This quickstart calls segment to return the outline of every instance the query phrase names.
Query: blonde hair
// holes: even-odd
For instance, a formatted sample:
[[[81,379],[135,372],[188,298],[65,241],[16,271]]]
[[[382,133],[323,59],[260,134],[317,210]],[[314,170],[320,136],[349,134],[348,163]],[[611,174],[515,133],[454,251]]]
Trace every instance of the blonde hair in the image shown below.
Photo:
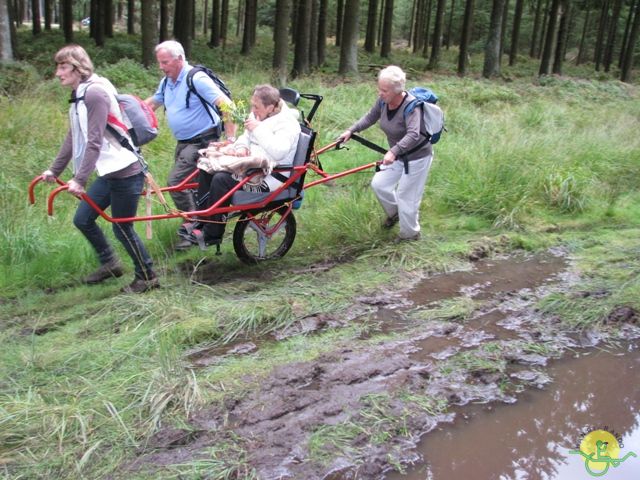
[[[392,65],[385,68],[380,71],[378,77],[378,81],[387,83],[393,87],[394,93],[400,93],[405,90],[406,78],[406,74],[399,66]]]
[[[85,81],[94,73],[94,66],[89,56],[84,48],[79,45],[71,44],[62,48],[55,54],[54,59],[55,63],[58,64],[67,63],[73,66],[80,74],[82,80]]]

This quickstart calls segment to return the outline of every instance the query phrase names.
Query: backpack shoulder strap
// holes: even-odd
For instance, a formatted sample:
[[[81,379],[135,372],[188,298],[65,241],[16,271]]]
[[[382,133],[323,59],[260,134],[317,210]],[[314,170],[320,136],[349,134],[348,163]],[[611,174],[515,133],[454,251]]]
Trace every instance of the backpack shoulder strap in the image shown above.
[[[193,80],[194,75],[202,70],[201,66],[196,65],[188,71],[185,79],[188,91],[187,90],[186,105],[189,109],[189,97],[192,92],[201,98],[195,87]]]
[[[186,108],[189,108],[190,104],[190,97],[191,93],[195,94],[198,98],[202,104],[205,110],[211,119],[212,123],[214,123],[213,116],[210,109],[215,107],[207,102],[201,94],[197,90],[194,83],[193,78],[197,73],[202,72],[206,73],[204,67],[197,65],[187,72],[186,78],[187,92],[185,101],[186,103]]]
[[[409,100],[403,111],[403,117],[406,121],[407,116],[412,113],[415,108],[422,105],[422,101],[414,97],[413,99]]]
[[[164,97],[164,95],[166,88],[168,80],[169,79],[165,76],[163,80],[162,79],[162,84],[160,90],[161,93]]]
[[[406,118],[417,108],[424,109],[424,101],[416,98],[411,99],[403,111],[403,117],[406,123]],[[419,143],[407,152],[406,151],[405,157],[419,150],[430,141],[430,136],[423,127],[423,122],[421,117],[420,135],[426,137]]]

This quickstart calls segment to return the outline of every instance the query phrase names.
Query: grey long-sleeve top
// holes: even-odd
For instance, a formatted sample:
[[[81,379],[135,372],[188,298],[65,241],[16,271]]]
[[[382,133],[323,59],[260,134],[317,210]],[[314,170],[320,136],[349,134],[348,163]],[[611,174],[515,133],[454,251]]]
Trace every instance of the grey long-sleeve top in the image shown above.
[[[421,126],[422,108],[416,108],[404,118],[404,110],[408,103],[415,98],[407,92],[402,103],[395,111],[391,111],[393,117],[389,119],[389,111],[386,104],[379,99],[371,109],[348,129],[354,133],[365,130],[379,121],[381,130],[385,133],[391,152],[399,159],[426,139],[421,133]],[[422,147],[408,155],[408,160],[415,160],[426,157],[432,153],[432,145],[427,141]]]

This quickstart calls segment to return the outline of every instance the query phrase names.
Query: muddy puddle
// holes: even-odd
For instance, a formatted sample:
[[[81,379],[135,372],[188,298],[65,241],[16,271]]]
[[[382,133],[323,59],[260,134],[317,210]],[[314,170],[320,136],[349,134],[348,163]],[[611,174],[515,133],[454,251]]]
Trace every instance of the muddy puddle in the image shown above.
[[[340,345],[311,361],[280,365],[263,378],[246,378],[247,391],[226,397],[224,404],[209,405],[194,413],[182,427],[158,430],[127,470],[150,470],[204,460],[213,446],[234,440],[246,463],[261,480],[289,479],[320,480],[380,479],[400,465],[416,465],[409,477],[386,477],[421,479],[495,479],[573,478],[555,474],[563,467],[563,442],[576,443],[584,425],[606,423],[622,434],[636,432],[627,444],[637,442],[639,396],[637,387],[638,349],[623,355],[610,355],[587,348],[605,343],[606,332],[570,332],[554,318],[546,318],[534,309],[537,301],[549,293],[565,289],[577,279],[569,259],[560,251],[541,255],[482,260],[470,265],[470,270],[431,276],[390,294],[355,299],[353,308],[341,318],[301,318],[298,334],[311,335],[326,328],[338,328],[353,321],[371,325],[367,334]],[[224,357],[256,354],[265,342],[286,339],[290,333],[259,341],[199,348],[184,355],[191,367],[215,368]],[[636,312],[630,313],[619,330],[625,338],[640,338]],[[448,302],[466,305],[460,313],[442,314]],[[362,432],[345,441],[340,435],[354,430]],[[569,352],[581,352],[578,358],[566,358]],[[365,315],[349,317],[355,311],[368,311]],[[394,335],[380,338],[375,332]]]
[[[639,454],[636,458],[630,457],[616,467],[611,467],[604,477],[616,480],[636,480],[640,478],[640,388],[637,383],[640,376],[640,348],[631,346],[624,350],[608,351],[590,350],[555,362],[546,371],[553,381],[544,388],[527,390],[520,394],[515,404],[474,405],[460,410],[452,425],[444,425],[423,437],[417,450],[425,462],[404,474],[389,474],[385,480],[523,479],[582,480],[592,478],[586,470],[584,458],[569,451],[576,449],[586,434],[593,429],[604,429],[623,441],[619,459],[631,451]]]

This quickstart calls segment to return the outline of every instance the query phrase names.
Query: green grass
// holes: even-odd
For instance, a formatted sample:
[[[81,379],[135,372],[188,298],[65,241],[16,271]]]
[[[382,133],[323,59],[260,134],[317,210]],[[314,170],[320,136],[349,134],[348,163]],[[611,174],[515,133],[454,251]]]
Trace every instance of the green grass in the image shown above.
[[[38,185],[35,206],[28,205],[25,191],[30,180],[49,166],[67,130],[67,94],[52,77],[52,52],[61,45],[60,36],[44,35],[33,43],[21,42],[21,53],[32,62],[11,70],[11,78],[24,79],[22,92],[0,89],[0,148],[3,152],[0,183],[0,387],[0,471],[8,478],[105,478],[114,474],[159,427],[181,424],[198,406],[243,393],[279,364],[309,360],[360,337],[367,325],[352,325],[274,342],[271,335],[314,313],[341,318],[359,296],[380,295],[403,286],[414,272],[442,272],[465,267],[469,253],[478,249],[494,254],[564,245],[577,260],[583,280],[567,293],[554,294],[541,301],[540,310],[578,329],[602,325],[613,310],[623,305],[639,311],[640,155],[638,87],[607,78],[535,77],[535,64],[528,63],[506,72],[507,83],[449,76],[446,69],[423,73],[424,62],[398,50],[391,61],[411,67],[409,85],[428,84],[439,94],[449,129],[439,144],[421,208],[423,241],[406,245],[390,244],[393,233],[379,229],[383,214],[369,187],[371,172],[357,174],[307,190],[302,208],[296,212],[299,233],[291,252],[281,260],[251,268],[240,263],[226,241],[221,258],[198,251],[174,254],[176,219],[153,223],[153,239],[146,241],[165,288],[137,297],[119,295],[120,280],[89,288],[77,280],[97,265],[92,251],[71,223],[77,200],[63,194],[56,199],[54,218],[46,217],[46,198],[51,186]],[[315,75],[292,82],[292,87],[325,96],[313,126],[319,131],[318,145],[329,143],[372,105],[376,92],[371,71],[344,82],[332,75],[337,53],[331,48],[328,65]],[[361,415],[342,425],[318,427],[309,445],[318,461],[328,460],[334,452],[352,448],[350,438],[364,432],[375,442],[402,431],[402,417],[415,411],[440,412],[446,406],[434,399],[414,398],[411,412],[393,412],[393,396],[364,398]],[[240,57],[233,47],[221,53],[196,42],[193,59],[219,69],[237,98],[247,98],[255,84],[269,81],[270,57],[259,46],[251,57]],[[99,51],[80,35],[78,41],[88,46],[98,68],[122,90],[149,96],[160,78],[156,69],[146,71],[125,54],[136,51],[124,36],[111,41],[114,47]],[[163,471],[164,478],[198,478],[215,472],[216,478],[251,477],[240,439],[231,439],[200,460]],[[247,338],[259,341],[259,351],[194,371],[185,354],[194,347],[217,347]],[[163,184],[171,167],[174,145],[162,111],[160,137],[144,149],[155,178]],[[447,360],[446,369],[503,372],[500,345],[490,344],[476,356],[465,352]],[[320,158],[326,171],[335,172],[378,159],[377,155],[350,141],[348,150],[329,152]],[[476,307],[472,302],[454,299],[411,313],[411,319],[467,319]],[[373,127],[364,136],[383,144],[383,135]],[[453,52],[444,53],[443,65],[455,65]],[[526,350],[534,354],[544,347],[531,344]],[[202,279],[208,275],[218,279],[213,285]],[[255,375],[253,384],[245,381],[248,372]],[[134,478],[157,478],[143,472]],[[584,70],[566,69],[568,76]]]

